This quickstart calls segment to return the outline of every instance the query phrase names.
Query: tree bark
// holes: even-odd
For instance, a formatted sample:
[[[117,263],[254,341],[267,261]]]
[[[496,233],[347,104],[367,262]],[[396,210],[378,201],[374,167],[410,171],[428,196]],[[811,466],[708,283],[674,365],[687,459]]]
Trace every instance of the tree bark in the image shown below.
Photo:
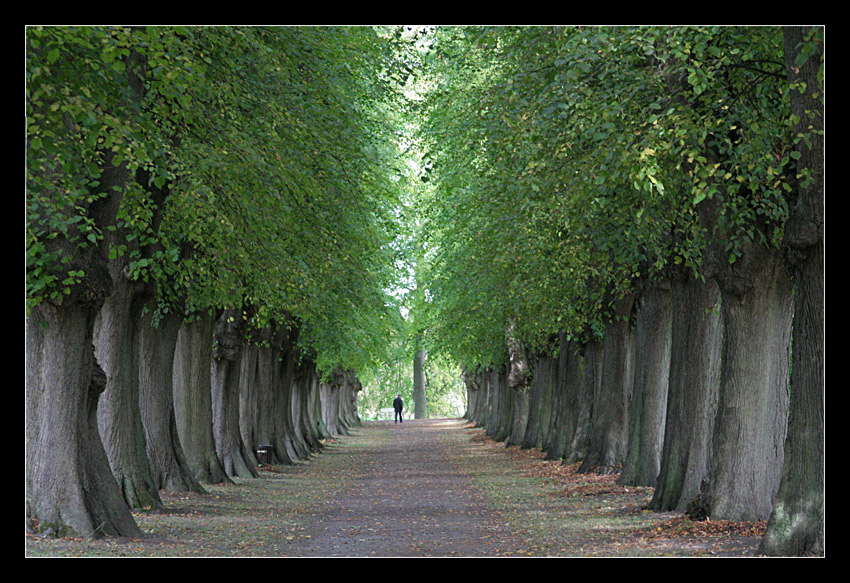
[[[508,372],[504,367],[500,369],[491,371],[490,377],[491,395],[495,399],[493,408],[491,412],[491,425],[488,433],[496,442],[504,442],[507,438],[511,428],[514,392],[510,387],[508,380]]]
[[[601,386],[601,391],[594,405],[588,453],[579,469],[579,473],[594,473],[604,474],[619,473],[625,460],[628,432],[627,420],[628,404],[632,390],[634,370],[634,334],[631,326],[634,297],[631,293],[615,301],[613,316],[605,328]]]
[[[217,456],[213,432],[211,386],[214,319],[210,314],[199,314],[197,319],[184,321],[179,331],[175,351],[175,360],[173,381],[176,417],[179,435],[187,461],[196,479],[203,484],[215,484],[231,482]]]
[[[546,453],[546,459],[565,459],[570,453],[570,449],[577,430],[582,382],[582,372],[583,364],[579,353],[580,348],[577,342],[567,340],[566,336],[562,331],[559,341],[559,353],[557,359],[553,361],[554,389],[552,399],[552,410],[549,423],[548,436],[542,447]]]
[[[165,314],[155,325],[153,315],[153,301],[142,316],[138,332],[139,340],[139,408],[146,436],[147,456],[150,462],[152,475],[157,489],[169,492],[184,492],[207,493],[196,479],[187,463],[179,437],[174,407],[173,374],[175,348],[182,318],[175,314]]]
[[[217,320],[213,336],[214,340],[211,369],[211,386],[212,424],[217,456],[229,478],[249,478],[258,476],[257,466],[249,462],[253,457],[243,442],[239,421],[239,410],[242,366],[241,361],[243,350],[243,319],[240,309],[229,309],[223,311]]]
[[[669,282],[648,283],[641,292],[637,302],[635,341],[636,345],[634,388],[630,406],[628,452],[618,484],[654,487],[660,470],[660,461],[664,435],[670,364],[672,314]]]
[[[722,295],[721,309],[724,327],[719,404],[713,438],[712,464],[706,495],[707,511],[713,520],[754,521],[768,518],[772,509],[781,474],[784,455],[783,448],[787,427],[790,336],[793,311],[793,285],[778,250],[752,244],[745,254],[718,278]]]
[[[551,433],[554,426],[557,409],[559,393],[563,385],[560,366],[560,347],[557,355],[547,355],[540,364],[541,368],[546,372],[542,373],[549,380],[541,384],[543,388],[543,394],[538,407],[539,415],[539,434],[529,447],[539,448],[545,451],[547,445],[552,443],[553,437]]]
[[[424,373],[424,366],[426,358],[426,351],[420,348],[415,351],[413,366],[414,404],[414,419],[428,419],[427,400]]]
[[[160,511],[163,506],[147,455],[146,438],[140,410],[138,327],[140,323],[142,310],[141,287],[126,277],[124,261],[119,258],[112,261],[111,270],[114,283],[113,291],[101,309],[96,320],[94,338],[96,357],[106,374],[107,382],[98,410],[100,431],[112,470],[130,507],[138,509],[152,508]]]
[[[467,406],[464,418],[477,425],[479,420],[479,395],[481,394],[480,375],[468,369],[464,369],[462,373],[462,377],[467,393]]]
[[[339,400],[340,406],[340,420],[338,424],[340,431],[347,435],[350,428],[361,426],[362,422],[359,416],[357,406],[358,394],[362,389],[362,385],[358,378],[354,377],[350,382],[345,384]]]
[[[305,391],[301,399],[301,431],[304,437],[304,440],[308,447],[310,455],[317,453],[323,448],[321,441],[323,429],[323,422],[321,418],[321,408],[319,387],[320,381],[320,377],[318,373],[311,378],[311,382],[304,386]],[[344,376],[339,381],[341,386],[344,381]]]
[[[604,350],[602,342],[598,340],[591,340],[584,346],[584,367],[585,371],[581,380],[580,393],[576,421],[575,431],[568,449],[564,457],[564,464],[570,464],[584,460],[588,453],[592,418],[593,419],[595,412],[595,405],[601,392],[601,388]]]
[[[256,422],[257,444],[272,445],[272,465],[293,464],[295,459],[289,449],[283,429],[285,417],[281,402],[281,394],[285,392],[284,387],[291,383],[294,360],[294,356],[290,349],[292,334],[284,325],[276,328],[271,327],[262,331],[257,348],[256,397]]]
[[[531,391],[529,384],[512,389],[512,408],[510,422],[510,426],[505,437],[505,446],[518,446],[522,444],[525,435],[530,414]]]
[[[259,383],[259,349],[256,336],[245,343],[240,361],[239,414],[239,426],[240,436],[244,449],[243,455],[246,463],[256,468],[260,465],[256,453],[259,445],[268,445],[268,441],[259,440],[259,391],[269,387],[261,387]]]
[[[317,372],[313,361],[302,361],[297,367],[292,381],[289,385],[287,394],[283,395],[282,405],[287,413],[286,425],[288,429],[286,433],[296,460],[304,460],[310,457],[310,449],[305,436],[302,416],[303,408],[302,400],[309,392],[309,385],[317,380]]]
[[[510,426],[505,437],[505,446],[520,445],[525,434],[529,416],[530,398],[530,386],[532,375],[525,349],[520,341],[515,336],[515,326],[513,321],[509,321],[506,332],[506,340],[509,357],[508,385],[512,393],[511,397],[512,405],[510,415]]]
[[[549,427],[548,423],[553,407],[553,397],[557,389],[557,360],[547,355],[541,355],[534,359],[534,373],[529,391],[529,398],[528,419],[520,445],[523,449],[542,448],[543,441],[547,437],[545,429]]]
[[[791,378],[789,428],[785,446],[785,463],[777,499],[759,551],[772,556],[824,555],[825,549],[824,401],[825,381],[825,341],[824,203],[824,156],[822,84],[818,79],[823,56],[823,38],[818,38],[813,52],[801,66],[796,59],[813,28],[785,27],[784,31],[786,70],[792,89],[791,98],[792,110],[799,120],[795,133],[808,135],[809,141],[803,140],[795,147],[800,156],[799,167],[813,172],[812,182],[798,184],[796,200],[786,227],[785,251],[795,277],[795,311],[793,327],[793,362]],[[795,89],[800,82],[805,82],[805,90]]]
[[[319,387],[321,402],[322,417],[324,420],[324,426],[328,437],[339,435],[337,425],[340,413],[339,408],[340,395],[342,391],[342,383],[338,384],[326,382],[322,382]]]
[[[33,308],[27,319],[27,349],[25,421],[26,472],[25,485],[25,531],[42,535],[91,537],[112,536],[136,537],[141,535],[111,471],[98,429],[97,410],[99,396],[105,388],[106,378],[95,359],[91,340],[96,306],[73,302],[62,306],[43,303]]]
[[[707,477],[710,465],[710,450],[719,389],[720,359],[722,324],[719,314],[720,293],[714,280],[701,281],[684,272],[671,279],[672,314],[671,341],[671,360],[665,430],[659,474],[650,508],[657,511],[685,511],[690,503],[699,495],[703,480]]]

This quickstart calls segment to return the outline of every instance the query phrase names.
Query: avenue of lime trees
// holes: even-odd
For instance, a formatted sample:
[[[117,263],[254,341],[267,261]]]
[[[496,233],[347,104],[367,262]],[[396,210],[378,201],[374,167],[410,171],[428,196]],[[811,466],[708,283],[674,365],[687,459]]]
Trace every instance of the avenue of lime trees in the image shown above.
[[[466,416],[509,444],[544,448],[550,457],[581,462],[581,472],[618,472],[622,482],[655,487],[652,509],[685,511],[723,520],[770,520],[761,551],[775,555],[823,554],[823,282],[823,28],[786,27],[56,27],[27,28],[26,529],[43,534],[138,536],[130,509],[161,506],[160,490],[204,491],[203,484],[255,476],[259,444],[271,444],[275,464],[300,459],[322,449],[322,439],[358,424],[357,399],[364,385],[399,391],[398,371],[413,367],[409,407],[426,416],[427,391],[458,394],[446,374],[464,375]]]

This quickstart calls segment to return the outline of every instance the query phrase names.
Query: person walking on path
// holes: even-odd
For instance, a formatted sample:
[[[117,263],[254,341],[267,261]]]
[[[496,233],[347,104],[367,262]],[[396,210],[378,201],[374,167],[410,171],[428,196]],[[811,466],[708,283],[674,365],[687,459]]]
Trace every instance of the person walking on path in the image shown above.
[[[404,407],[402,397],[401,399],[401,394],[398,394],[393,403],[394,411],[395,409],[395,423],[403,422],[402,412]]]

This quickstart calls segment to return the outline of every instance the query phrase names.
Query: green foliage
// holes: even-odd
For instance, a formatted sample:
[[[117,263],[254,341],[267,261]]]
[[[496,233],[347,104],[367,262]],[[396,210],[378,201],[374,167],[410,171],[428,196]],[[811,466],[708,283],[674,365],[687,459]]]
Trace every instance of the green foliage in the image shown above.
[[[549,339],[561,329],[581,337],[599,330],[610,301],[646,277],[663,277],[671,265],[684,264],[699,274],[706,245],[722,245],[733,262],[749,243],[775,245],[781,240],[793,170],[780,28],[771,27],[472,27],[436,28],[430,62],[433,81],[423,131],[436,176],[426,212],[430,234],[437,249],[427,285],[433,298],[431,331],[438,347],[470,366],[503,363],[506,318],[515,318],[521,339],[535,350],[545,350]],[[709,199],[714,214],[704,223]]]
[[[92,276],[84,254],[95,249],[126,262],[130,275],[157,288],[160,310],[191,313],[242,306],[257,326],[286,322],[299,327],[301,345],[326,373],[340,366],[363,373],[397,359],[408,363],[417,347],[471,367],[505,363],[505,323],[515,319],[519,336],[532,350],[545,350],[559,329],[578,337],[599,332],[609,302],[645,277],[664,277],[669,266],[682,264],[699,274],[707,245],[719,245],[732,262],[751,244],[777,245],[781,240],[796,166],[779,27],[35,27],[27,29],[27,305],[65,301]],[[97,224],[92,210],[119,190],[121,203],[113,224]]]
[[[401,394],[407,411],[406,415],[412,417],[414,401],[413,382],[413,360],[407,356],[408,350],[403,344],[403,339],[398,339],[390,353],[390,358],[379,366],[372,369],[368,377],[364,381],[364,389],[358,396],[358,412],[362,419],[379,419],[381,408],[390,408],[396,395]],[[461,370],[451,359],[438,355],[426,358],[425,365],[425,386],[429,418],[448,418],[461,417],[466,411],[466,390],[461,379]]]
[[[395,190],[390,179],[396,152],[388,115],[396,90],[378,80],[389,59],[385,43],[369,27],[151,27],[147,28],[42,27],[27,30],[27,169],[27,305],[58,300],[87,275],[75,262],[75,248],[104,245],[104,228],[118,236],[107,254],[112,258],[125,258],[132,276],[156,284],[161,310],[199,311],[246,306],[260,327],[271,322],[298,322],[303,350],[310,352],[325,372],[339,366],[361,370],[384,358],[386,338],[394,330],[391,301],[385,293],[395,280],[391,243],[396,235]],[[99,184],[110,167],[126,169],[119,214],[113,225],[94,225],[88,209],[104,195]],[[143,81],[143,96],[134,100],[128,78]]]

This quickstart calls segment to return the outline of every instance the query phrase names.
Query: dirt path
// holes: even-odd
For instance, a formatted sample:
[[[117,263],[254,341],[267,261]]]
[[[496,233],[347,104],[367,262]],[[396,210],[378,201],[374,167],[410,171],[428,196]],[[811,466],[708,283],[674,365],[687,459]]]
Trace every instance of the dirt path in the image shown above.
[[[404,422],[369,422],[349,436],[329,441],[310,461],[264,469],[258,477],[233,484],[207,486],[207,494],[163,493],[165,513],[140,512],[133,514],[145,535],[142,539],[43,539],[26,537],[25,552],[28,557],[578,557],[738,557],[755,555],[763,526],[690,522],[679,514],[644,512],[653,490],[616,485],[614,476],[579,475],[574,467],[543,459],[543,453],[492,442],[482,430],[458,419]]]
[[[462,433],[460,421],[414,420],[398,424],[390,422],[372,425],[372,430],[388,429],[389,439],[369,450],[366,473],[328,504],[324,513],[308,531],[309,535],[288,550],[295,556],[353,557],[372,556],[392,557],[409,556],[482,556],[508,553],[520,547],[498,514],[478,492],[471,477],[458,463],[469,436]]]

